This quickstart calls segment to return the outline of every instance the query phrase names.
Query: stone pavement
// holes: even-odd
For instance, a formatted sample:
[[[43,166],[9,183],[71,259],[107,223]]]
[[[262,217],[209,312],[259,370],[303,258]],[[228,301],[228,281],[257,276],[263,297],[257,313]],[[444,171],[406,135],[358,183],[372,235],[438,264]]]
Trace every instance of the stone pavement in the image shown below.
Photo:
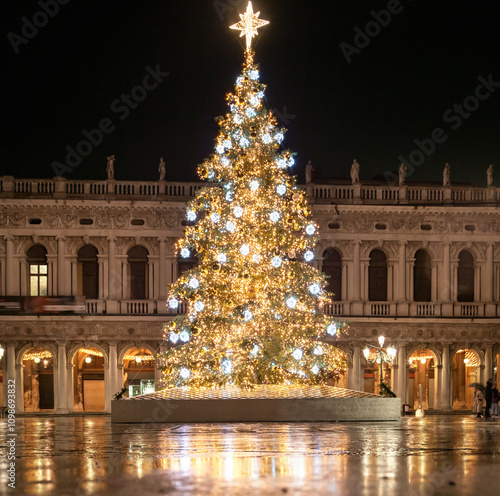
[[[408,496],[498,494],[500,485],[500,420],[477,419],[471,416],[442,416],[424,418],[406,417],[397,422],[375,423],[354,423],[192,424],[111,424],[109,417],[18,417],[16,425],[16,489],[7,488],[7,419],[0,419],[0,494],[58,496],[108,495],[112,496],[189,495],[229,496],[236,495],[326,495],[357,496],[361,495]]]

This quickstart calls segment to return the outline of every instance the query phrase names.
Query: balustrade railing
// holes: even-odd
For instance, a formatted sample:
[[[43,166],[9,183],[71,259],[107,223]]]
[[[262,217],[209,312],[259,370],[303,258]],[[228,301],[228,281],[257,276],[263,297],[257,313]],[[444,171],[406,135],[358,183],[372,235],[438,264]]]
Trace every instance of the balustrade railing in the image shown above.
[[[10,176],[2,176],[0,180],[0,195],[25,197],[30,196],[51,196],[55,198],[82,198],[96,199],[103,196],[122,199],[129,198],[144,200],[166,197],[188,198],[195,196],[197,191],[205,185],[203,183],[153,181],[124,181],[106,180],[102,181],[70,180],[63,178],[55,178],[51,180],[35,179],[17,179]],[[500,201],[500,188],[491,187],[487,188],[467,187],[460,185],[447,187],[428,185],[420,186],[412,185],[404,186],[384,184],[313,184],[311,193],[317,202],[339,203],[394,204],[434,204],[438,203],[455,204],[473,203],[484,204]]]

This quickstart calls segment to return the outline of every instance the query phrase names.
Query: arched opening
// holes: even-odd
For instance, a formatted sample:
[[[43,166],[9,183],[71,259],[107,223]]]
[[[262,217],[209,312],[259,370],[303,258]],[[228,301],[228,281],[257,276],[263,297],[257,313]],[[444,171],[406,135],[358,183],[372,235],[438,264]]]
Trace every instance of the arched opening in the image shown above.
[[[474,398],[473,399],[474,388],[469,386],[474,383],[480,382],[480,358],[474,350],[470,349],[460,349],[455,354],[452,363],[452,382],[453,386],[452,395],[452,403],[453,409],[465,410],[471,410],[473,406]]]
[[[186,258],[180,257],[179,257],[177,261],[178,271],[178,277],[179,277],[184,273],[198,266],[198,260],[195,254],[190,253],[190,256]]]
[[[149,254],[147,249],[141,246],[135,246],[128,251],[129,277],[130,299],[148,299],[148,256]]]
[[[52,353],[48,350],[42,347],[36,347],[28,350],[22,357],[23,362],[23,393],[24,411],[29,412],[50,411],[54,409],[54,382],[53,359]]]
[[[422,249],[417,251],[415,255],[414,276],[414,301],[419,302],[430,302],[432,298],[432,278],[431,255],[425,250]]]
[[[370,301],[387,301],[387,281],[388,277],[387,262],[387,256],[383,251],[376,249],[370,253],[370,257],[368,273],[369,285],[368,296]]]
[[[94,348],[82,348],[76,352],[73,359],[74,389],[74,411],[105,411],[105,389],[104,366],[104,358],[102,352]]]
[[[46,248],[41,245],[34,245],[27,250],[26,256],[27,256],[29,284],[29,296],[48,296],[48,275],[47,252]]]
[[[458,259],[457,280],[457,300],[460,302],[475,302],[474,287],[474,260],[473,255],[468,251],[464,250],[460,252]]]
[[[88,299],[98,299],[99,295],[98,262],[98,251],[93,245],[85,245],[78,251],[77,258],[77,286],[78,284],[77,294],[83,296]]]
[[[419,408],[419,394],[420,384],[422,387],[422,409],[432,409],[436,407],[437,391],[437,379],[435,372],[436,359],[433,352],[428,349],[419,349],[414,351],[409,359],[409,379],[408,383],[409,399],[409,403],[415,410]]]
[[[124,387],[127,388],[129,397],[150,393],[155,391],[155,357],[148,349],[134,347],[127,351],[124,357],[123,363],[124,367]]]
[[[497,390],[498,388],[500,392],[500,353],[498,353],[494,355],[493,360],[493,376],[492,374],[493,381],[497,386]]]
[[[382,378],[381,375],[381,361],[380,356],[375,348],[368,347],[369,352],[368,357],[363,360],[364,368],[364,391],[370,393],[378,395],[380,394],[380,385],[382,381],[387,387],[391,388],[392,380],[392,367],[389,362],[384,360],[382,364]]]
[[[342,258],[338,250],[329,247],[323,254],[323,261],[322,270],[328,278],[327,292],[328,291],[334,294],[333,299],[335,301],[342,301]]]

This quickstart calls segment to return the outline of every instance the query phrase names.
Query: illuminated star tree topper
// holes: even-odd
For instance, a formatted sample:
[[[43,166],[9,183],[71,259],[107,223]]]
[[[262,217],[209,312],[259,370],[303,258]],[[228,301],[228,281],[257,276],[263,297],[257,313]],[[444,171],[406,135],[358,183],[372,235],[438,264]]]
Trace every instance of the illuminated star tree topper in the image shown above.
[[[247,48],[248,51],[251,51],[252,39],[258,35],[258,29],[264,26],[269,24],[269,21],[259,19],[260,12],[254,13],[253,10],[252,2],[249,2],[246,12],[244,14],[240,14],[241,21],[229,27],[233,29],[242,31],[240,37],[246,36]]]

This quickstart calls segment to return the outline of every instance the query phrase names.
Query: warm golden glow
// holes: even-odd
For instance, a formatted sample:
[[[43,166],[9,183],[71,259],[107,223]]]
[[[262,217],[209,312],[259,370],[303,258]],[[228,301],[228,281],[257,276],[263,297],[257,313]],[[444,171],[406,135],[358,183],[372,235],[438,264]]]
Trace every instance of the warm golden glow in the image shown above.
[[[240,14],[241,21],[229,27],[233,29],[242,31],[240,37],[246,36],[246,40],[247,50],[250,50],[252,45],[252,39],[258,35],[258,29],[270,23],[267,21],[259,19],[260,11],[254,14],[253,9],[252,2],[249,2],[247,9],[245,14]]]
[[[50,351],[46,350],[41,350],[43,351],[34,351],[27,353],[23,356],[23,361],[38,360],[36,363],[38,363],[42,360],[44,359],[48,359],[52,358],[52,354]]]
[[[434,356],[427,350],[420,349],[413,352],[411,357],[409,359],[410,366],[415,366],[417,361],[423,364],[424,364],[433,359],[434,359]]]
[[[99,351],[92,349],[87,349],[83,348],[79,350],[79,352],[85,354],[99,357],[103,357],[103,353]]]
[[[457,354],[464,354],[463,361],[467,368],[468,367],[478,367],[479,364],[478,359],[474,351],[469,349],[465,350],[461,349],[457,351]]]
[[[297,186],[293,172],[294,154],[282,147],[286,129],[278,127],[277,119],[265,105],[265,87],[260,81],[259,67],[254,63],[252,51],[248,49],[241,76],[237,80],[234,92],[227,96],[229,112],[218,120],[220,130],[215,142],[215,152],[198,167],[199,176],[208,183],[187,206],[185,235],[177,244],[178,256],[185,259],[198,258],[198,266],[186,272],[170,287],[168,306],[174,310],[187,302],[188,312],[165,326],[165,336],[172,348],[161,355],[164,373],[159,387],[236,385],[247,389],[257,384],[325,384],[347,367],[344,354],[326,342],[344,331],[345,325],[326,316],[321,310],[333,297],[325,290],[327,277],[311,265],[319,238],[319,227],[312,219],[305,192]],[[250,4],[246,14],[249,27],[254,16]]]
[[[152,354],[148,354],[143,353],[136,355],[132,354],[128,354],[124,356],[124,360],[132,360],[137,362],[138,363],[146,361],[154,361],[155,358]]]

